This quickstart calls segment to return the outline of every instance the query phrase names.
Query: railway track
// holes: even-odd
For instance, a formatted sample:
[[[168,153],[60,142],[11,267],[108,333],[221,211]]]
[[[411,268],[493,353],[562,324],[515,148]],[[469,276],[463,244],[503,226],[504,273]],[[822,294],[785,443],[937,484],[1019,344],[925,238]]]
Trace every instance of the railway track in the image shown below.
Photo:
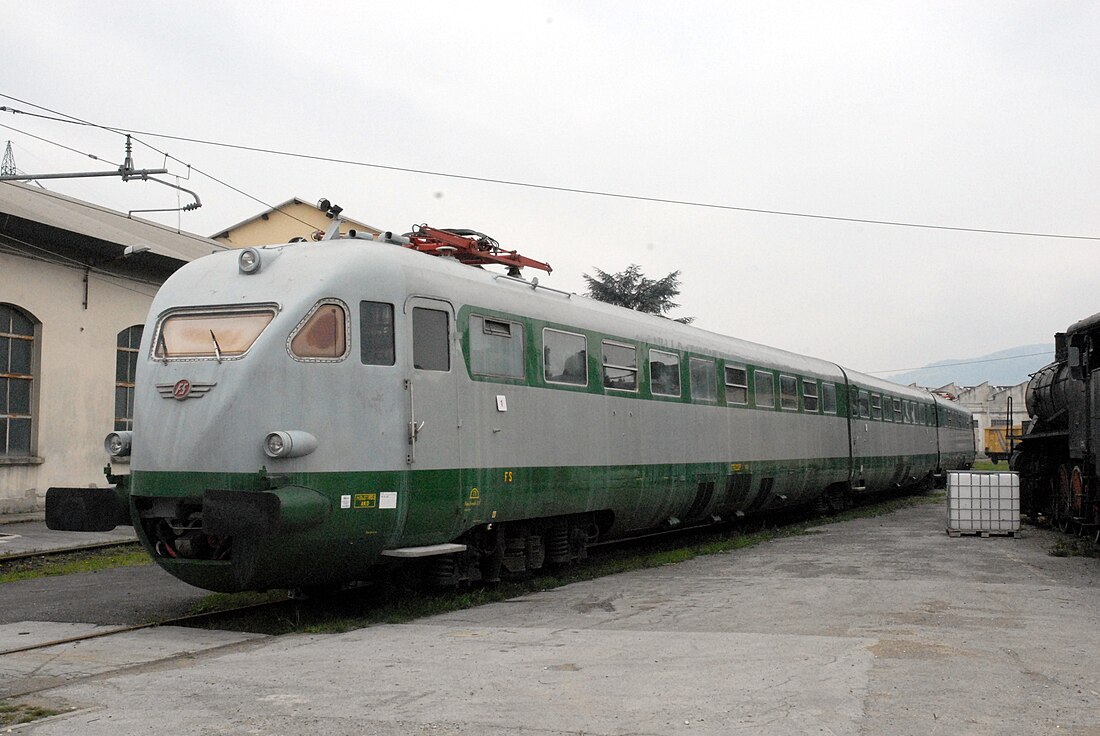
[[[244,614],[286,606],[294,602],[289,600],[251,604],[215,611],[188,615],[152,622],[114,627],[82,635],[57,639],[21,647],[0,650],[0,657],[50,648],[56,646],[74,643],[148,629],[171,626],[197,627],[215,622],[220,618],[230,618]]]
[[[135,539],[131,541],[123,540],[107,541],[69,547],[51,549],[35,550],[25,552],[6,554],[0,554],[0,565],[11,562],[16,562],[28,560],[61,556],[67,554],[96,551],[116,547],[137,547],[141,544]]]

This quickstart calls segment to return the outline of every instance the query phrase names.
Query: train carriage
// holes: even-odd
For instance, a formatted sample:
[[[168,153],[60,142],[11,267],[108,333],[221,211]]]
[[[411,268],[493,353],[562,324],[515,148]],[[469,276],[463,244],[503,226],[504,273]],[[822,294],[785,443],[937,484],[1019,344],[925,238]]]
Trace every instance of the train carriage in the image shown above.
[[[836,364],[723,336],[544,287],[518,277],[416,252],[403,237],[380,243],[351,238],[212,254],[182,268],[166,282],[154,300],[140,350],[133,432],[108,438],[118,459],[129,456],[130,475],[113,477],[116,489],[50,489],[46,512],[51,528],[105,528],[126,517],[153,558],[173,574],[200,587],[225,591],[332,584],[366,578],[383,557],[421,557],[441,582],[496,577],[582,557],[586,543],[661,528],[704,524],[796,505],[845,506],[853,494],[923,484],[948,469],[968,466],[975,452],[968,414],[938,397],[841,368]]]

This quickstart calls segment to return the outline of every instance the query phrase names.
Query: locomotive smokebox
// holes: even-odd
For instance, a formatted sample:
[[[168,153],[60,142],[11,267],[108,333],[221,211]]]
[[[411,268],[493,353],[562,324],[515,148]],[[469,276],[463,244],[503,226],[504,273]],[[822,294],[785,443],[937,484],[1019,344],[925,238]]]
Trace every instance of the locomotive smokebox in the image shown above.
[[[1066,430],[1068,426],[1068,406],[1070,390],[1070,375],[1069,366],[1064,362],[1056,362],[1046,366],[1034,374],[1028,386],[1026,396],[1026,405],[1029,415],[1038,418],[1049,430]]]

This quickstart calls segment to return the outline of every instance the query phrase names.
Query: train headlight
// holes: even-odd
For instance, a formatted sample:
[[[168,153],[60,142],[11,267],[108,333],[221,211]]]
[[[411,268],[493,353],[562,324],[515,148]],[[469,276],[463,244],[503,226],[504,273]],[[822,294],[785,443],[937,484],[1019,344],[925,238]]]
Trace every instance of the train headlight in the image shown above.
[[[309,454],[315,450],[318,444],[316,437],[309,433],[301,431],[275,431],[267,434],[263,442],[263,447],[265,454],[272,458],[281,458],[300,457]]]
[[[240,253],[238,260],[239,269],[241,273],[248,274],[259,273],[262,263],[260,251],[255,248],[247,248]]]
[[[104,447],[107,453],[112,457],[125,457],[130,455],[132,439],[132,431],[120,431],[108,434],[104,441]]]

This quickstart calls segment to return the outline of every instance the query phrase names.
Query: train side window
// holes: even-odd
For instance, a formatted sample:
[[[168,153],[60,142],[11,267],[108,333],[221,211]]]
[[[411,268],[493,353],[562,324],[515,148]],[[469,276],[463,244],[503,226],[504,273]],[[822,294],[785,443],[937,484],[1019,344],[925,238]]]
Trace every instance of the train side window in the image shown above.
[[[859,397],[859,417],[867,419],[871,417],[871,397],[869,391],[860,390],[858,395]]]
[[[882,419],[882,395],[875,393],[877,394],[871,394],[871,418],[876,419]]]
[[[882,417],[884,421],[892,422],[894,417],[893,415],[891,397],[884,395],[882,398]]]
[[[587,362],[587,338],[583,335],[565,332],[545,327],[543,334],[544,377],[547,382],[584,386],[588,385]]]
[[[523,379],[525,375],[525,351],[524,330],[519,323],[474,315],[470,319],[469,341],[471,372],[477,375]]]
[[[421,370],[450,371],[449,333],[448,314],[444,311],[419,307],[413,307],[413,359],[414,367]]]
[[[818,385],[816,380],[802,379],[803,401],[803,405],[806,412],[818,413],[819,400],[818,393]]]
[[[677,397],[681,396],[680,370],[679,355],[651,348],[649,355],[650,379],[652,393],[657,395]]]
[[[725,368],[726,397],[728,404],[735,404],[744,405],[748,403],[748,384],[747,371],[743,366],[727,366]]]
[[[371,301],[360,301],[360,345],[361,363],[369,365],[395,365],[394,308],[393,304]]]
[[[603,340],[603,385],[607,388],[626,391],[637,391],[637,349],[633,346]]]
[[[707,402],[717,402],[717,378],[715,361],[709,359],[691,358],[689,364],[691,387],[692,399]]]
[[[347,351],[347,315],[343,304],[333,301],[324,301],[318,303],[289,336],[289,349],[292,357],[309,360],[327,360],[331,361],[343,359]]]
[[[903,417],[901,403],[900,399],[895,398],[893,401],[893,405],[894,421],[899,422],[903,422]]]
[[[835,384],[831,383],[822,383],[821,389],[822,409],[825,414],[837,414],[837,397]]]
[[[797,380],[795,376],[780,375],[780,401],[781,409],[786,410],[798,410]]]
[[[754,373],[754,383],[755,405],[760,408],[764,408],[775,409],[774,382],[774,376],[769,372],[757,370]]]

